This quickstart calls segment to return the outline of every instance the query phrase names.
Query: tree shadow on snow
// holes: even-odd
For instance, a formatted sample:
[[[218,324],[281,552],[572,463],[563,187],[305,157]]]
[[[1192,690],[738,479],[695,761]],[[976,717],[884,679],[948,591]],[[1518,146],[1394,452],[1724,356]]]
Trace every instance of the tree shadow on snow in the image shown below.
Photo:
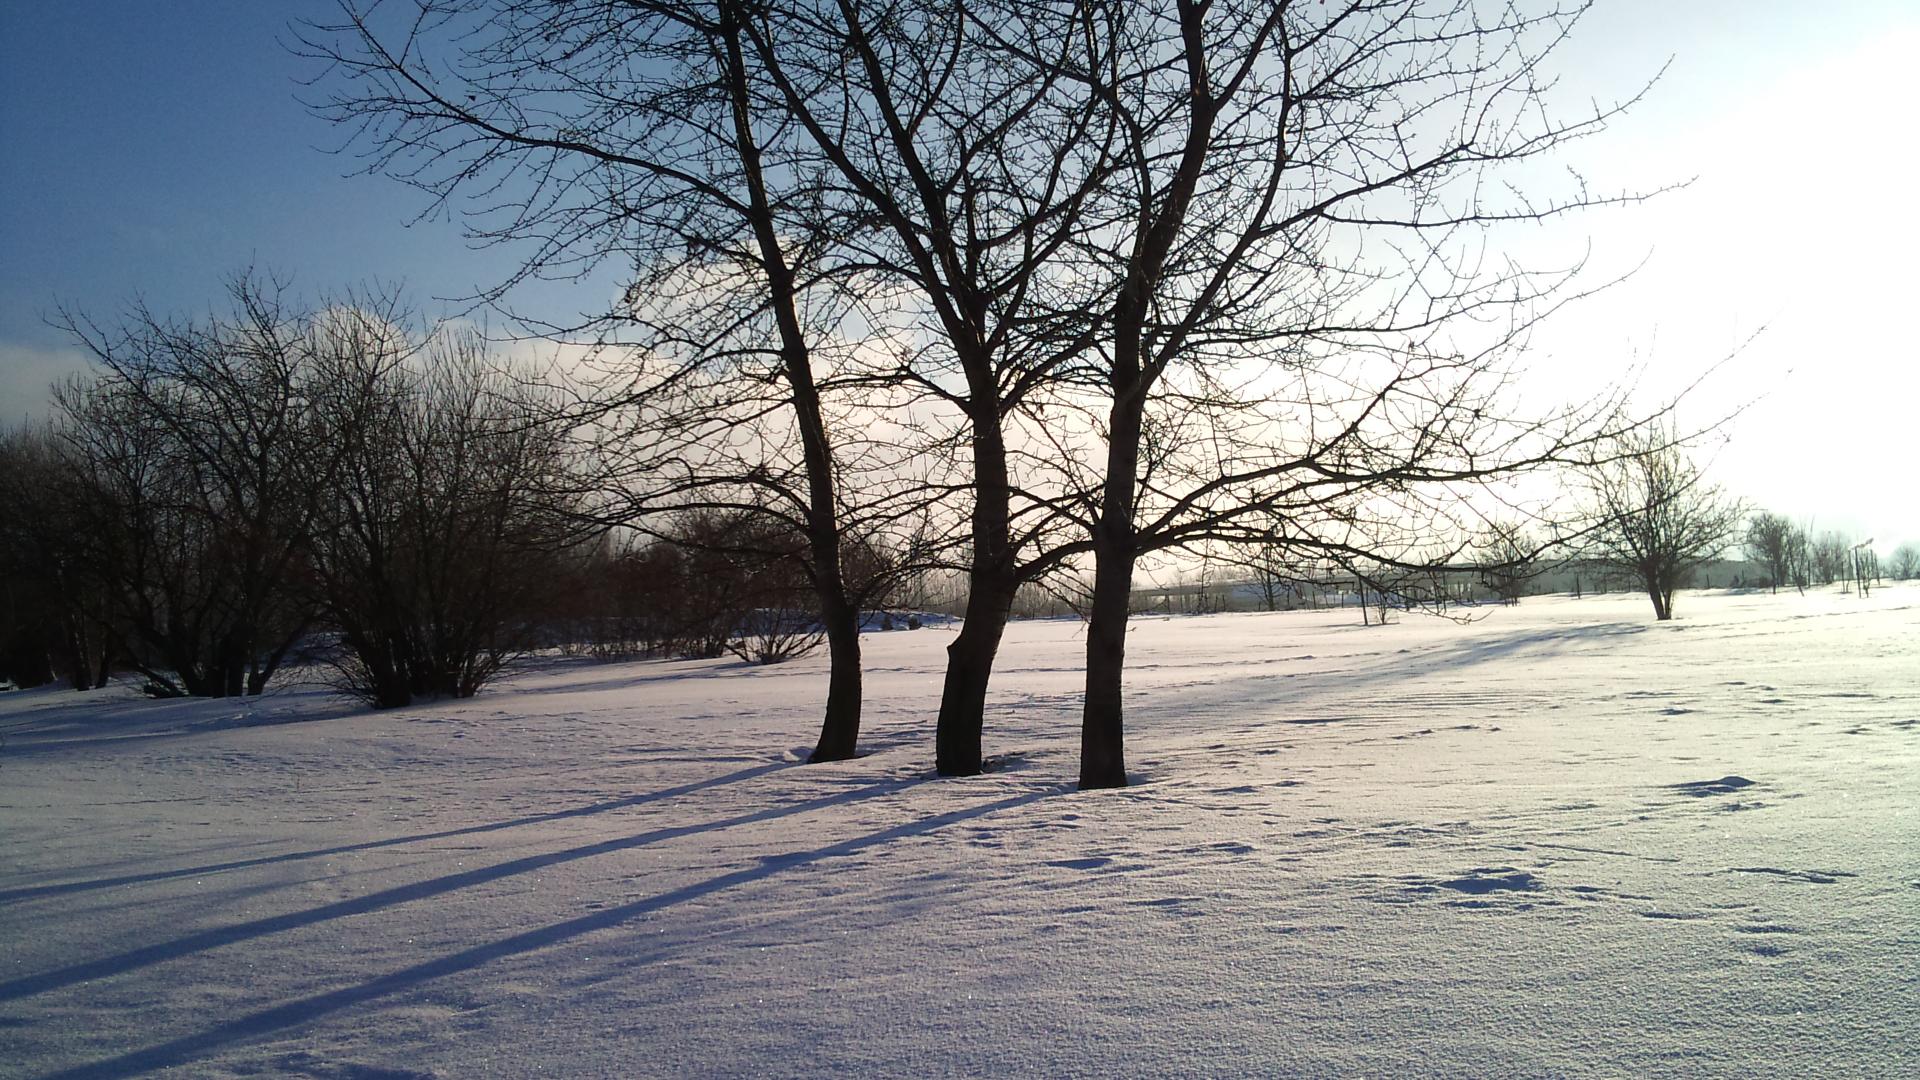
[[[1474,640],[1409,655],[1423,671],[1454,670],[1522,654],[1538,654],[1551,655],[1573,647],[1641,634],[1648,630],[1648,624],[1635,622],[1608,622],[1546,629],[1502,635]],[[1391,672],[1400,673],[1405,668],[1394,668]]]
[[[1020,807],[1065,790],[1061,787],[1048,787],[898,825],[807,851],[779,854],[754,866],[439,957],[358,984],[263,1009],[200,1032],[102,1061],[49,1074],[46,1080],[125,1076],[184,1064],[214,1048],[300,1026],[333,1013],[405,991],[503,959],[523,955],[791,870],[932,832],[957,823]],[[260,920],[36,977],[0,984],[0,1001],[115,973],[250,937],[434,895],[511,874],[684,835],[777,818],[836,803],[845,803],[900,790],[919,779],[879,783],[825,798],[700,825],[674,828],[524,859],[391,890],[289,916]]]
[[[1185,684],[1166,696],[1139,701],[1136,716],[1212,713],[1235,716],[1254,726],[1277,725],[1319,726],[1377,719],[1381,707],[1399,695],[1412,693],[1415,680],[1440,673],[1459,674],[1482,664],[1519,656],[1541,658],[1580,648],[1607,648],[1611,642],[1647,632],[1647,623],[1613,622],[1497,634],[1362,657],[1326,658],[1333,663],[1360,661],[1352,666],[1300,671],[1280,678],[1256,664],[1245,666],[1243,674],[1222,676],[1201,684]],[[1297,712],[1303,700],[1323,702],[1328,694],[1350,706],[1364,698],[1364,708],[1337,714],[1318,711]]]
[[[274,934],[375,911],[567,863],[689,836],[767,821],[892,793],[917,780],[885,781],[800,802],[703,823],[669,827],[520,858],[382,890],[308,909],[212,929],[40,974],[0,982],[0,1003],[80,983],[118,975],[181,957]]]
[[[6,741],[0,752],[0,767],[9,758],[34,756],[78,749],[101,749],[150,745],[156,742],[234,729],[326,721],[368,712],[366,704],[326,689],[306,687],[272,691],[259,696],[220,698],[152,698],[127,694],[123,687],[82,693],[66,690],[48,691],[49,698],[57,692],[63,700],[32,703],[30,710],[11,717],[2,732]]]
[[[796,669],[782,665],[763,665],[729,657],[710,659],[659,659],[622,661],[574,660],[517,669],[507,684],[515,695],[535,696],[627,690],[650,685],[748,676],[792,674]],[[528,679],[553,679],[538,685],[528,685]],[[553,678],[561,675],[574,675],[572,679]]]
[[[0,905],[32,899],[187,877],[193,877],[271,864],[299,861],[428,841],[488,833],[530,825],[583,817],[655,802],[751,779],[790,766],[791,762],[777,762],[743,769],[727,774],[656,791],[497,822],[310,850],[219,862],[185,868],[0,890]]]
[[[1381,654],[1371,663],[1324,672],[1302,672],[1300,679],[1335,678],[1343,690],[1360,690],[1380,684],[1403,689],[1408,679],[1443,672],[1458,673],[1486,663],[1522,655],[1545,657],[1583,646],[1606,646],[1611,640],[1634,636],[1648,631],[1646,623],[1614,622],[1516,632]],[[1233,686],[1246,680],[1220,679],[1215,685],[1234,693]]]
[[[1372,660],[1359,666],[1340,669],[1337,673],[1344,680],[1357,684],[1371,681],[1402,680],[1408,676],[1460,670],[1480,664],[1521,655],[1550,656],[1572,649],[1632,636],[1648,632],[1648,623],[1618,621],[1614,622],[1540,628],[1493,635],[1474,635],[1462,640],[1442,640],[1429,645],[1349,656],[1349,660]],[[1356,634],[1365,634],[1371,629],[1357,625],[1347,628]]]

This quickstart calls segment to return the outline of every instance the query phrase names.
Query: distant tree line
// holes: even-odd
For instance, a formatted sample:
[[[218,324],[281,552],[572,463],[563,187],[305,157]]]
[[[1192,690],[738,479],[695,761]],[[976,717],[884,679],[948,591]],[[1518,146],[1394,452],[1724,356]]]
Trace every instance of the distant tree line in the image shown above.
[[[53,419],[0,438],[0,673],[25,686],[61,678],[80,690],[101,686],[115,669],[137,672],[154,696],[257,696],[290,661],[325,664],[344,688],[382,708],[422,697],[470,697],[511,659],[537,646],[562,645],[608,655],[718,656],[728,652],[765,664],[814,648],[823,635],[818,605],[801,568],[805,533],[764,514],[693,511],[662,516],[621,543],[591,515],[593,473],[555,413],[553,396],[499,360],[473,332],[412,330],[394,295],[357,296],[309,310],[291,307],[272,283],[248,275],[233,283],[231,313],[189,322],[137,310],[110,327],[69,312],[65,326],[95,354],[99,374],[58,387]],[[854,545],[845,561],[864,589],[892,572],[877,548]]]
[[[272,284],[245,276],[233,284],[231,313],[187,322],[136,309],[124,322],[106,327],[69,312],[63,322],[97,359],[100,374],[58,387],[53,420],[0,442],[6,499],[7,659],[15,677],[34,682],[58,674],[82,688],[99,684],[113,665],[139,672],[155,695],[259,695],[289,660],[317,655],[330,661],[348,686],[379,706],[403,705],[417,696],[469,696],[528,642],[529,623],[566,534],[567,466],[559,441],[527,419],[532,404],[471,333],[411,334],[393,297],[365,296],[311,310],[291,310]]]
[[[813,586],[805,574],[807,538],[802,528],[781,525],[764,511],[699,508],[665,512],[645,523],[646,532],[606,533],[570,553],[567,593],[559,599],[548,635],[562,649],[608,659],[664,657],[708,659],[730,654],[756,664],[777,663],[810,652],[824,642],[826,632]],[[883,614],[903,596],[900,555],[872,543],[848,541],[841,561],[866,610]]]
[[[1784,515],[1762,511],[1750,517],[1741,541],[1747,559],[1763,571],[1763,584],[1776,593],[1782,586],[1804,592],[1809,586],[1839,584],[1863,593],[1884,577],[1902,581],[1920,577],[1920,542],[1908,541],[1896,547],[1884,566],[1872,546],[1834,529],[1814,535],[1809,525],[1797,524]]]
[[[1836,584],[1864,595],[1884,577],[1899,581],[1920,577],[1920,542],[1900,544],[1884,565],[1870,544],[1833,530],[1818,534],[1782,515],[1755,509],[1709,482],[1681,439],[1657,422],[1614,439],[1610,452],[1586,468],[1569,471],[1568,478],[1588,491],[1583,527],[1542,542],[1518,521],[1493,521],[1455,555],[1478,571],[1465,571],[1437,556],[1427,569],[1377,562],[1325,567],[1286,562],[1273,548],[1260,548],[1228,560],[1249,574],[1246,586],[1257,591],[1269,611],[1306,589],[1338,590],[1359,599],[1365,619],[1368,596],[1379,611],[1422,605],[1436,609],[1471,598],[1474,585],[1511,604],[1550,575],[1572,573],[1576,593],[1584,569],[1593,584],[1624,584],[1647,593],[1659,621],[1672,618],[1675,591],[1698,582],[1700,571],[1738,547],[1754,571],[1745,583],[1774,590]]]

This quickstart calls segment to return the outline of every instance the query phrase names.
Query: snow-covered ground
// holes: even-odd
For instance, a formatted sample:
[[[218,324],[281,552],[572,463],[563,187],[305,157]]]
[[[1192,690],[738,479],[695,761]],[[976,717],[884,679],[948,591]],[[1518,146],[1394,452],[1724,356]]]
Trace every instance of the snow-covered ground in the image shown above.
[[[1129,722],[1134,788],[1075,793],[1079,625],[1051,621],[1010,627],[989,709],[990,774],[958,781],[931,777],[931,724],[948,628],[870,636],[866,758],[823,767],[792,764],[814,733],[824,657],[758,670],[727,662],[549,665],[469,701],[371,715],[311,689],[251,702],[148,702],[124,692],[0,694],[0,1075],[396,1077],[794,1075],[1920,1076],[1920,585],[1858,597],[1684,593],[1677,623],[1655,625],[1644,597],[1535,598],[1465,626],[1416,616],[1366,629],[1351,611],[1137,620],[1130,643]]]

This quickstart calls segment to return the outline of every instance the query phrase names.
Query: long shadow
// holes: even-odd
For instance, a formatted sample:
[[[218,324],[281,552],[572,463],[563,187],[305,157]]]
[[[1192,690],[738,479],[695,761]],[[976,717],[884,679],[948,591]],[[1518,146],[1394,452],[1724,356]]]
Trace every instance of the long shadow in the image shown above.
[[[428,880],[406,884],[309,909],[216,928],[40,974],[21,977],[0,983],[0,1002],[16,1000],[79,983],[112,976],[227,945],[428,898],[560,864],[636,848],[682,837],[766,821],[896,792],[922,780],[913,778],[876,782],[861,788],[710,822],[664,828],[633,835],[525,857]]]
[[[1647,624],[1630,622],[1612,622],[1579,625],[1511,634],[1500,637],[1468,642],[1419,658],[1430,668],[1469,666],[1547,646],[1558,647],[1581,641],[1627,637],[1646,632]]]
[[[79,749],[110,750],[231,730],[324,722],[368,712],[367,706],[342,697],[311,704],[305,703],[317,692],[289,688],[258,697],[214,699],[202,698],[153,699],[135,698],[91,699],[83,698],[40,707],[38,711],[17,718],[5,729],[6,746],[0,750],[0,764],[8,758],[30,757]]]
[[[1410,673],[1426,674],[1438,670],[1456,670],[1535,650],[1556,651],[1581,642],[1628,637],[1647,632],[1648,626],[1642,623],[1617,621],[1532,629],[1493,636],[1477,637],[1463,641],[1439,643],[1413,651],[1379,654],[1375,662],[1341,670],[1340,674],[1350,681],[1398,680]]]
[[[1552,653],[1585,642],[1601,643],[1646,632],[1648,625],[1631,622],[1611,622],[1533,629],[1436,644],[1405,652],[1388,651],[1358,656],[1329,656],[1322,659],[1331,666],[1301,671],[1280,680],[1257,664],[1199,685],[1182,686],[1175,692],[1161,692],[1141,701],[1133,714],[1148,724],[1207,710],[1257,726],[1297,725],[1290,730],[1338,728],[1346,724],[1376,720],[1395,696],[1412,692],[1410,681],[1443,672],[1462,672],[1503,657],[1532,652]],[[1308,702],[1338,702],[1339,715],[1328,715]],[[1365,630],[1356,624],[1352,629],[1357,636]]]
[[[491,942],[381,976],[363,983],[261,1010],[201,1032],[103,1061],[50,1074],[44,1080],[120,1077],[183,1064],[207,1051],[239,1040],[266,1035],[502,959],[559,944],[592,932],[796,868],[904,838],[929,833],[949,825],[1032,803],[1055,791],[1039,790],[885,829],[806,852],[794,853],[650,897]]]
[[[644,665],[643,670],[603,674],[599,677],[554,682],[550,685],[531,686],[520,683],[512,684],[512,693],[536,697],[555,694],[586,693],[635,688],[652,684],[728,678],[754,674],[785,675],[790,673],[769,670],[764,666],[731,659],[723,662],[671,660],[642,660],[638,661],[612,662],[621,666]],[[524,671],[526,676],[543,676],[567,673],[565,667]],[[707,664],[703,667],[692,667],[697,663]],[[582,671],[583,676],[591,673]]]
[[[1442,672],[1457,672],[1500,659],[1532,652],[1555,653],[1582,642],[1598,642],[1634,636],[1648,631],[1647,625],[1633,622],[1609,622],[1533,630],[1465,641],[1406,654],[1389,656],[1371,666],[1349,670],[1342,675],[1349,688],[1375,683],[1402,684],[1407,677]]]
[[[0,890],[0,905],[45,897],[215,873],[270,864],[310,859],[427,841],[479,834],[590,815],[641,805],[750,779],[789,766],[785,761],[755,767],[658,791],[505,821],[305,851],[222,862],[186,868],[72,882]]]

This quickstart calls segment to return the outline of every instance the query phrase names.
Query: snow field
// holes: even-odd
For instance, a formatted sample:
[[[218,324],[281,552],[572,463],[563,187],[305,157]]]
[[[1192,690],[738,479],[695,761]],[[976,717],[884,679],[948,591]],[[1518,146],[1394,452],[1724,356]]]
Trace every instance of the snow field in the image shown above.
[[[1897,586],[1871,596],[1683,593],[1676,623],[1654,624],[1644,597],[1534,598],[1462,625],[1416,616],[1370,629],[1342,611],[1137,619],[1129,642],[1129,758],[1138,783],[1122,792],[1074,792],[1081,636],[1071,620],[1011,625],[988,709],[989,774],[957,781],[929,775],[946,628],[867,637],[865,758],[800,767],[824,689],[824,655],[765,670],[731,662],[553,663],[473,699],[374,715],[309,688],[243,704],[28,691],[0,697],[0,1076],[490,1076],[975,1075],[1912,1076],[1920,1062],[1920,586]]]

